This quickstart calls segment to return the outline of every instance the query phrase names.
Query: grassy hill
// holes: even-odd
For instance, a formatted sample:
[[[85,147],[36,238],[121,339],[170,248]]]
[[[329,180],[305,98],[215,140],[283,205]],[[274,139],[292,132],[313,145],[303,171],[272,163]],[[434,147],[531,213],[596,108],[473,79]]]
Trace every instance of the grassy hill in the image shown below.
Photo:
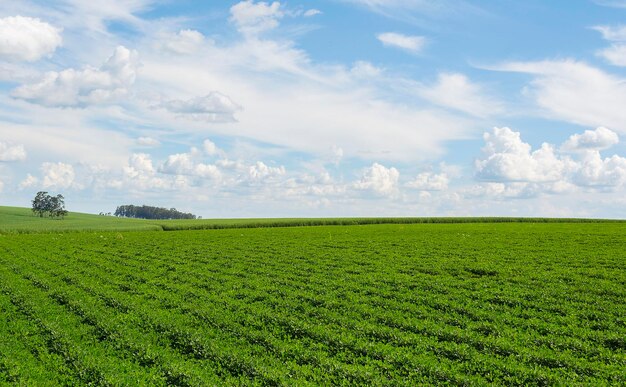
[[[81,213],[71,212],[63,219],[40,218],[34,215],[29,208],[12,207],[0,206],[0,233],[28,233],[86,231],[163,231],[242,228],[314,226],[349,225],[390,224],[449,223],[590,223],[625,222],[625,220],[590,219],[568,218],[530,218],[508,217],[402,217],[354,218],[263,218],[229,219],[162,220],[150,220],[112,217]]]
[[[58,232],[71,231],[101,231],[162,230],[160,226],[143,220],[135,219],[128,219],[71,212],[63,219],[40,218],[34,215],[29,208],[11,207],[0,206],[0,233]]]

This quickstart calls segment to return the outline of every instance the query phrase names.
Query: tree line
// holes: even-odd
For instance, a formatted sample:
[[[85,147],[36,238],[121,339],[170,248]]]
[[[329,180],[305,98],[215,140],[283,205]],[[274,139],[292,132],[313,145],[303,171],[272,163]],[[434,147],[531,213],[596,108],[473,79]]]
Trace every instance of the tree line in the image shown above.
[[[196,219],[196,215],[189,213],[184,213],[179,211],[174,208],[169,209],[144,205],[140,206],[130,205],[121,205],[116,208],[114,215],[120,217],[148,219]]]
[[[60,194],[53,196],[49,195],[47,191],[39,191],[36,195],[32,202],[32,212],[41,217],[47,216],[52,217],[58,217],[62,218],[68,214],[68,212],[65,208],[64,197]]]

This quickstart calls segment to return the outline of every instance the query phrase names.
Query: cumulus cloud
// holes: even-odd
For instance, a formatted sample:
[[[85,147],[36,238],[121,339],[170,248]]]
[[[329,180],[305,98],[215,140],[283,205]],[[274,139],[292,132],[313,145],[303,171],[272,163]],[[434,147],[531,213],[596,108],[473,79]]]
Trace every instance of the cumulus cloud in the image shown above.
[[[81,106],[109,102],[127,94],[130,86],[134,83],[138,64],[138,55],[136,51],[128,49],[122,46],[118,46],[111,57],[99,68],[88,67],[78,70],[72,68],[57,72],[53,71],[46,73],[42,80],[36,83],[21,86],[12,91],[12,95],[17,98],[27,100],[31,102],[48,106]]]
[[[243,109],[229,97],[217,91],[213,91],[202,97],[197,97],[186,100],[171,100],[161,103],[161,107],[181,117],[185,117],[212,122],[236,122],[235,113]]]
[[[248,167],[247,174],[248,178],[253,181],[259,181],[279,177],[285,175],[286,171],[284,166],[276,167],[271,167],[260,161],[257,161],[255,164]]]
[[[143,153],[136,153],[131,155],[126,166],[123,169],[122,180],[110,180],[109,186],[119,189],[144,190],[168,189],[172,188],[172,184],[166,180],[158,176],[150,155]]]
[[[572,159],[568,156],[557,155],[552,146],[545,143],[537,151],[532,151],[530,145],[522,141],[519,133],[506,128],[494,128],[493,133],[485,133],[484,138],[487,144],[483,149],[484,157],[476,161],[476,178],[494,183],[478,185],[471,190],[466,190],[466,194],[487,195],[505,197],[531,197],[543,193],[561,193],[575,190],[578,187],[609,190],[626,184],[626,158],[616,155],[602,158],[600,151],[618,143],[619,139],[615,133],[605,128],[599,128],[593,131],[589,130],[581,134],[572,135],[561,148],[577,157]]]
[[[603,127],[599,127],[594,130],[587,130],[582,134],[575,134],[569,137],[569,139],[561,145],[561,151],[570,152],[577,152],[591,150],[600,150],[607,149],[616,144],[619,143],[619,136],[613,131]]]
[[[128,164],[124,169],[125,174],[131,178],[140,176],[141,175],[154,175],[156,171],[153,165],[150,155],[143,153],[138,153],[131,155]]]
[[[598,151],[586,151],[575,174],[574,179],[575,183],[582,186],[609,187],[614,187],[626,184],[626,158],[616,155],[603,159]]]
[[[20,183],[18,187],[20,189],[24,189],[34,187],[39,183],[39,179],[31,174],[27,174],[27,177],[23,180]]]
[[[377,39],[383,43],[383,45],[402,49],[413,53],[417,53],[422,50],[426,43],[426,39],[421,36],[411,36],[398,33],[390,32],[386,32],[377,35]]]
[[[205,42],[205,38],[203,34],[198,31],[189,29],[185,29],[173,34],[167,35],[160,37],[158,44],[160,49],[176,54],[192,54],[197,53]]]
[[[199,153],[197,149],[193,148],[190,153],[183,153],[170,155],[159,169],[161,173],[173,175],[180,175],[195,176],[217,180],[221,179],[221,173],[217,166],[203,163],[197,163],[194,159]]]
[[[502,104],[494,99],[485,96],[481,86],[470,81],[465,75],[457,73],[442,73],[438,75],[437,82],[430,86],[423,86],[418,88],[417,92],[421,97],[426,99],[433,103],[446,107],[461,111],[468,114],[479,117],[487,117],[502,112]]]
[[[450,180],[446,173],[423,172],[417,175],[415,179],[407,184],[407,187],[419,190],[426,191],[443,191],[448,189],[448,185]]]
[[[477,179],[498,182],[543,182],[558,181],[562,178],[567,166],[566,162],[557,158],[551,145],[543,143],[540,149],[532,151],[530,145],[522,141],[519,132],[515,132],[506,127],[500,128],[495,127],[491,133],[485,133],[483,137],[486,143],[483,149],[483,158],[476,161]]]
[[[52,188],[59,189],[76,188],[75,181],[75,172],[72,165],[61,162],[54,163],[50,162],[44,162],[41,167],[42,175],[43,173],[42,184],[42,188]]]
[[[360,180],[355,185],[356,189],[370,190],[381,196],[394,196],[397,192],[399,175],[399,171],[394,167],[389,168],[377,163],[373,163],[371,167],[367,168],[364,172]]]
[[[11,17],[0,18],[0,59],[11,61],[35,61],[52,54],[62,43],[61,30],[54,27],[40,19],[20,16],[13,16]]]
[[[160,145],[161,143],[157,140],[153,138],[149,137],[139,137],[136,141],[137,145],[147,147],[156,147]]]
[[[192,160],[192,156],[187,153],[182,153],[178,154],[169,155],[165,162],[159,169],[160,172],[167,174],[190,174],[193,169],[194,164]]]
[[[545,192],[546,185],[542,184],[522,182],[502,183],[490,182],[486,182],[462,189],[460,192],[464,197],[471,198],[482,198],[487,197],[497,199],[519,199],[536,197]]]
[[[215,143],[208,139],[205,139],[203,143],[203,148],[206,154],[210,156],[213,156],[217,154],[221,151],[217,146]]]
[[[254,35],[276,28],[279,24],[279,20],[285,15],[281,10],[281,6],[279,2],[275,1],[271,3],[265,2],[256,2],[252,0],[246,0],[233,5],[230,9],[231,15],[230,20],[237,28],[240,32],[246,35]]]
[[[4,142],[0,141],[0,162],[4,162],[21,161],[26,160],[27,154],[23,145],[11,145]]]
[[[202,163],[198,163],[194,168],[193,174],[196,176],[207,179],[210,179],[218,181],[222,179],[222,174],[218,167],[215,165]]]
[[[336,184],[328,172],[324,170],[316,175],[304,174],[296,178],[292,178],[285,182],[285,195],[290,196],[313,196],[318,197],[338,195],[343,195],[346,191],[346,186],[342,184]]]
[[[570,60],[561,61],[517,62],[504,64],[493,68],[493,70],[519,72],[533,75],[535,78],[526,89],[526,95],[534,99],[538,106],[544,109],[549,117],[561,119],[574,123],[593,127],[604,126],[609,127],[621,133],[626,133],[626,79],[615,76],[584,63]]]

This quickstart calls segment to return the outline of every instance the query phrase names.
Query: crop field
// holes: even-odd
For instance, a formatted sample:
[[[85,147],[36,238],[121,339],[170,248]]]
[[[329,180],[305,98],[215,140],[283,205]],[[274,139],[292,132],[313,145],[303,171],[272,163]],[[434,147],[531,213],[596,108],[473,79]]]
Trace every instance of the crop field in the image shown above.
[[[64,219],[42,218],[34,216],[31,210],[27,208],[0,206],[0,234],[73,232],[96,231],[149,231],[204,230],[234,228],[285,227],[343,225],[396,224],[445,223],[586,223],[626,223],[622,220],[600,219],[533,218],[497,217],[403,217],[371,218],[266,218],[170,220],[154,220],[123,218],[71,212]]]
[[[0,235],[0,383],[38,385],[394,385],[439,384],[626,385],[626,223],[477,223],[473,224],[405,224],[279,228],[259,228],[158,232],[97,232]]]

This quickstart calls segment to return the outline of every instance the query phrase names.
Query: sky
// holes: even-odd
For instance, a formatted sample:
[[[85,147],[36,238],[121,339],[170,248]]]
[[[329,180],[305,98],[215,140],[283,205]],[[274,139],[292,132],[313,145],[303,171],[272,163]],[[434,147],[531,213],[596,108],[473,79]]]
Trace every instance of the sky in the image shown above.
[[[369,0],[268,1],[112,0],[100,4],[84,0],[25,0],[0,3],[0,205],[28,206],[38,190],[64,194],[67,210],[94,213],[113,212],[118,205],[131,204],[175,208],[207,218],[385,216],[518,216],[626,218],[626,0],[483,1]]]

